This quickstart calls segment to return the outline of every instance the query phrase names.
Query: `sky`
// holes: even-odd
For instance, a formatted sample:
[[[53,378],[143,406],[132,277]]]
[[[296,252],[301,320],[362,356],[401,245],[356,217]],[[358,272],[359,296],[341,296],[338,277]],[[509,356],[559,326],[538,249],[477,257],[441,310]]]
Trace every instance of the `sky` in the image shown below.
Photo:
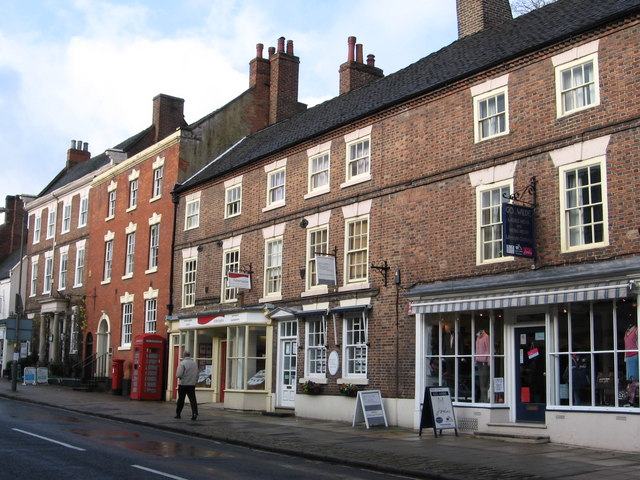
[[[0,207],[7,195],[40,193],[64,167],[71,140],[87,141],[93,157],[152,124],[152,100],[159,92],[185,99],[185,121],[192,123],[225,104],[248,88],[249,61],[256,56],[256,43],[264,43],[264,54],[282,36],[294,42],[294,52],[300,59],[299,101],[311,106],[338,95],[338,67],[347,60],[347,37],[356,36],[366,55],[375,54],[376,64],[387,76],[457,40],[456,0],[290,0],[285,2],[269,0],[0,0]]]

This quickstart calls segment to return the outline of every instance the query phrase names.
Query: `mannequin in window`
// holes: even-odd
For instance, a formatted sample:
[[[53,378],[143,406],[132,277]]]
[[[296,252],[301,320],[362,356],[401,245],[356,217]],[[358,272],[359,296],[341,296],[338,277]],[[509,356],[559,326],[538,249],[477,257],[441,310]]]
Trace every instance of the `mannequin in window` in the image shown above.
[[[638,374],[639,367],[638,356],[638,332],[637,325],[633,324],[630,324],[625,332],[624,340],[625,350],[628,350],[625,352],[626,372],[626,379],[629,381],[639,379]]]
[[[480,391],[480,396],[479,401],[485,403],[489,402],[489,394],[490,370],[489,366],[490,358],[490,337],[484,330],[480,330],[476,335],[476,347],[475,351],[476,355],[476,360],[478,371],[478,380]]]

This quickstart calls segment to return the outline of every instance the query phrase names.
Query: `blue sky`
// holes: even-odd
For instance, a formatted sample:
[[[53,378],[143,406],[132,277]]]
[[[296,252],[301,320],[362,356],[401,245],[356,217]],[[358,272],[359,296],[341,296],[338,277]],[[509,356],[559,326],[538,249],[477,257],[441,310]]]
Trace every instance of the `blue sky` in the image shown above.
[[[300,101],[312,105],[338,95],[338,67],[347,59],[347,37],[353,35],[364,45],[364,54],[375,54],[376,64],[388,75],[453,42],[457,37],[455,0],[291,0],[287,2],[267,0],[19,0],[0,0],[0,206],[8,194],[38,194],[65,165],[66,153],[72,139],[87,141],[94,156],[151,124],[152,98],[161,92],[185,99],[185,119],[191,123],[226,103],[248,87],[248,65],[256,51],[256,42],[275,47],[279,36],[294,40],[295,54],[300,57]]]

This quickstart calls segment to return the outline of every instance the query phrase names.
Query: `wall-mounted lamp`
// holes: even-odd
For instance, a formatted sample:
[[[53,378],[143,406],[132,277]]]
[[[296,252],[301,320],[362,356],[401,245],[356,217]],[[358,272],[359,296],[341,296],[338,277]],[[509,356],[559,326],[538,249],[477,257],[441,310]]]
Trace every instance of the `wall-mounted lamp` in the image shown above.
[[[300,222],[300,226],[301,228],[305,228],[307,227],[309,223],[307,219],[305,218],[303,218]]]
[[[218,240],[216,243],[216,244],[218,247],[222,247],[223,246],[223,242],[222,240]]]
[[[299,272],[300,274],[300,278],[303,279],[305,278],[306,274],[306,269],[304,268],[300,268]]]
[[[201,245],[200,245],[197,247],[197,251],[200,252],[204,251],[203,250],[203,246]]]

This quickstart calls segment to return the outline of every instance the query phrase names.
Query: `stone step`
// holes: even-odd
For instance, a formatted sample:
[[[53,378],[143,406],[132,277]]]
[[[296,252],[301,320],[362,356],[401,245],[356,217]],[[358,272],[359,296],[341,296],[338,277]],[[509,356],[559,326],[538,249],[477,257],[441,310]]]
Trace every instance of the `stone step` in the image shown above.
[[[508,442],[521,443],[542,444],[550,442],[550,437],[545,435],[537,435],[516,433],[496,432],[474,432],[474,437],[496,440]]]

